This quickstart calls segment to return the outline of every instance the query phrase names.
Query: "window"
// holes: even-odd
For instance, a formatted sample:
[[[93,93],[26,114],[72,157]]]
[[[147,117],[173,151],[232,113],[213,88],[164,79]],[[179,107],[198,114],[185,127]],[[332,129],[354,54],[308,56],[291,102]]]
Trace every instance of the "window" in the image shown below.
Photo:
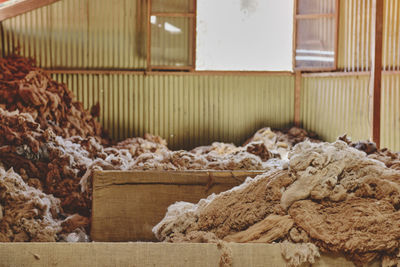
[[[196,13],[196,0],[148,0],[148,12],[147,41],[147,66],[148,70],[194,70],[196,35],[195,37]]]
[[[276,71],[315,70],[319,71],[336,69],[337,61],[337,43],[339,0],[196,0],[148,0],[147,15],[147,70],[178,70],[189,71],[200,70],[223,71]]]
[[[337,38],[338,24],[339,0],[296,0],[295,5],[295,33],[296,31],[295,69],[300,70],[331,70],[336,69],[337,61]]]
[[[197,42],[196,69],[201,70],[270,71],[292,71],[293,63],[293,0],[197,0]]]

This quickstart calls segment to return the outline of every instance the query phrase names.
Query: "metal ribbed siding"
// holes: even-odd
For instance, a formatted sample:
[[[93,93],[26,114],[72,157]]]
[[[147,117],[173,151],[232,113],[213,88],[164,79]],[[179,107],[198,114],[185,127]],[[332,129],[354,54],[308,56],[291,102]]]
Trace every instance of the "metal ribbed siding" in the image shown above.
[[[383,33],[383,61],[382,63],[384,70],[400,70],[400,5],[399,0],[386,0],[385,3],[383,18],[384,18]]]
[[[47,68],[114,68],[118,69],[129,68],[145,68],[146,61],[145,48],[145,34],[140,23],[137,23],[137,10],[139,1],[123,0],[116,1],[102,0],[63,0],[50,5],[7,20],[3,21],[4,43],[3,53],[8,54],[15,46],[20,46],[23,55],[36,57],[40,66]]]
[[[370,53],[371,51],[370,45],[371,31],[371,22],[372,16],[371,14],[372,0],[341,0],[340,5],[339,43],[338,46],[338,68],[345,71],[364,71],[370,69],[371,59]]]
[[[354,140],[365,140],[369,138],[370,129],[368,116],[368,88],[369,76],[356,76],[336,77],[332,78],[326,77],[305,77],[302,82],[301,109],[301,120],[304,128],[317,132],[325,141],[334,141],[338,136],[346,133]]]
[[[294,78],[290,76],[246,76],[216,75],[206,76],[184,75],[92,75],[56,74],[52,76],[57,80],[67,83],[79,100],[88,108],[99,101],[102,108],[100,121],[115,139],[121,139],[134,136],[142,136],[146,133],[152,133],[166,138],[171,148],[189,148],[200,145],[209,144],[214,141],[219,141],[241,143],[258,129],[266,126],[283,127],[292,123],[294,111]]]
[[[371,64],[371,20],[373,19],[372,12],[372,0],[341,0],[339,40],[338,63],[338,68],[345,71],[369,71]],[[400,70],[400,4],[398,0],[384,0],[383,43],[383,66],[384,70]]]
[[[386,74],[382,76],[382,93],[381,116],[381,147],[387,147],[395,151],[400,151],[400,74]]]

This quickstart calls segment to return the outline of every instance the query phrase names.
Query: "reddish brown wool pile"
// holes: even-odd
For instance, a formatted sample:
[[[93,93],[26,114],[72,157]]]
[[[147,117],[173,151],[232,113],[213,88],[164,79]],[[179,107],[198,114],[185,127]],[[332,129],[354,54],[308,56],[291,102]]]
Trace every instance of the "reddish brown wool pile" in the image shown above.
[[[43,240],[84,240],[88,240],[83,233],[90,227],[91,187],[92,170],[191,170],[195,169],[232,170],[244,169],[249,170],[268,170],[273,166],[280,166],[280,156],[284,154],[296,143],[308,136],[307,132],[298,128],[294,128],[285,133],[272,131],[268,128],[261,129],[256,135],[243,146],[237,147],[231,144],[217,143],[207,146],[196,148],[191,151],[170,151],[162,137],[147,135],[143,138],[131,138],[111,146],[100,125],[93,117],[99,115],[99,106],[94,107],[91,113],[83,109],[82,104],[75,101],[72,93],[65,85],[51,79],[42,69],[35,67],[33,60],[15,55],[4,58],[0,58],[0,163],[4,165],[2,171],[12,168],[8,173],[19,177],[19,184],[25,185],[14,188],[23,195],[42,194],[39,198],[49,199],[46,209],[57,205],[56,212],[52,212],[52,218],[46,226],[39,223],[37,229],[43,226]],[[0,233],[7,234],[7,241],[19,240],[21,236],[18,231],[10,232],[7,227],[2,227]],[[37,212],[34,206],[28,205],[22,216],[13,216],[9,223],[19,225],[31,208]],[[14,211],[19,205],[13,207],[12,202],[24,203],[16,199],[0,200],[0,203],[8,203],[3,208],[8,213],[8,204]],[[69,218],[60,224],[59,218]],[[22,240],[37,240],[31,236]],[[74,233],[75,237],[67,234]]]

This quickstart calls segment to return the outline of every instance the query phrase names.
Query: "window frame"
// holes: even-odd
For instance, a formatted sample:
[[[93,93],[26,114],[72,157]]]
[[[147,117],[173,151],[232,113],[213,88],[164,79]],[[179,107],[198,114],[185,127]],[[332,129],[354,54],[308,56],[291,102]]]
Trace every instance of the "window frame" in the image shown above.
[[[152,0],[148,0],[147,7],[147,33],[146,52],[146,70],[150,72],[153,71],[185,71],[194,72],[196,65],[196,34],[197,6],[197,0],[189,0],[193,2],[193,12],[152,12]],[[178,18],[193,18],[192,41],[192,64],[189,66],[160,65],[151,65],[151,16],[161,17]]]
[[[298,14],[298,1],[302,0],[294,0],[293,19],[293,62],[293,72],[300,71],[319,72],[323,72],[336,71],[338,64],[338,46],[339,24],[340,4],[340,0],[335,0],[335,13],[326,13],[304,14]],[[334,62],[333,67],[296,67],[296,59],[297,37],[297,21],[304,19],[315,19],[324,18],[326,17],[335,19],[335,27],[334,34],[335,32],[334,41]]]
[[[235,70],[231,71],[221,70],[206,70],[196,71],[196,42],[197,34],[196,30],[197,26],[197,0],[193,0],[193,12],[152,12],[152,0],[147,0],[147,22],[146,45],[146,71],[150,72],[165,71],[180,71],[202,73],[283,73],[287,73],[288,71],[245,71]],[[298,14],[298,1],[302,0],[294,0],[293,19],[293,33],[292,56],[292,71],[288,72],[295,73],[296,71],[315,72],[329,72],[338,70],[338,45],[340,7],[340,0],[335,0],[335,13]],[[176,18],[179,17],[193,18],[192,41],[192,64],[188,66],[158,65],[151,65],[151,16]],[[334,60],[333,67],[296,67],[296,57],[297,35],[297,21],[303,19],[315,19],[322,18],[324,17],[335,18],[334,55]]]

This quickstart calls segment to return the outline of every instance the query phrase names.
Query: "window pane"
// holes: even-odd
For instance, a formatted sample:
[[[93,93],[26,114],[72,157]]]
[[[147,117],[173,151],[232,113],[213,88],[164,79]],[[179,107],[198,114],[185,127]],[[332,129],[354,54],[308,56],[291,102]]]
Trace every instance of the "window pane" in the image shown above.
[[[335,13],[335,8],[336,0],[298,0],[298,7],[297,14],[325,14],[329,13],[331,14]]]
[[[192,64],[193,20],[192,18],[181,18],[161,17],[151,16],[151,65],[156,66],[191,66]]]
[[[194,12],[194,9],[193,0],[151,0],[152,6],[152,12],[157,12],[176,13],[187,13]]]
[[[291,71],[293,67],[293,10],[294,4],[293,0],[269,0],[247,1],[217,0],[203,0],[197,2],[197,27],[196,70],[275,71]]]
[[[296,59],[296,67],[330,68],[334,66],[334,54],[335,30],[335,18],[320,18],[318,19],[303,19],[297,20],[297,36]]]

